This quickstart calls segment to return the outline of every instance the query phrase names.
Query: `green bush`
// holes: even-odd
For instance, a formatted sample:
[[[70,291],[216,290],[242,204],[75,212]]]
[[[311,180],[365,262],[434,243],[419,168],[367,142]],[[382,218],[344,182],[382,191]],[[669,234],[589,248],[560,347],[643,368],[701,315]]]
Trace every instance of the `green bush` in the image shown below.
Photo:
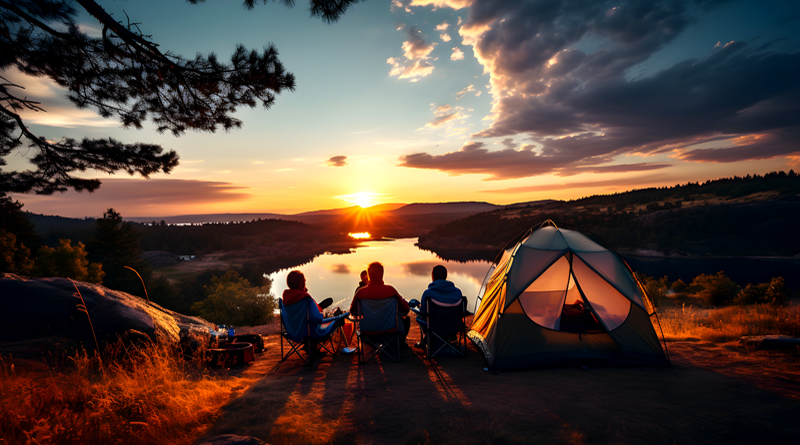
[[[192,305],[192,311],[206,319],[215,323],[239,326],[246,325],[248,326],[266,324],[270,322],[277,305],[275,298],[270,292],[271,282],[267,282],[265,286],[253,287],[247,279],[243,278],[235,271],[229,270],[220,277],[213,276],[209,285],[205,286],[206,299]]]
[[[777,277],[772,279],[769,283],[749,284],[739,292],[734,303],[742,305],[764,304],[783,305],[787,302],[787,291],[783,277]]]
[[[740,289],[737,284],[725,275],[723,271],[719,271],[717,274],[713,275],[700,274],[692,282],[690,286],[690,291],[697,289],[696,293],[706,305],[717,306],[723,306],[733,303],[738,294]]]

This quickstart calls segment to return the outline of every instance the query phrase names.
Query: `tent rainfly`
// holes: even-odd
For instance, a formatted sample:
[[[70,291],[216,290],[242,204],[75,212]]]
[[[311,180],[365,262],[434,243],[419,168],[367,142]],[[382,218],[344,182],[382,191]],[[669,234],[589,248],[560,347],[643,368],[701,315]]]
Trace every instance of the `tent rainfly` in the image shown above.
[[[580,362],[601,361],[605,363],[647,365],[664,365],[669,363],[651,320],[655,315],[653,306],[630,269],[617,253],[604,247],[577,231],[560,229],[550,220],[512,247],[503,251],[501,259],[491,267],[478,296],[479,305],[468,337],[482,350],[491,370],[507,370],[540,366],[561,362]]]

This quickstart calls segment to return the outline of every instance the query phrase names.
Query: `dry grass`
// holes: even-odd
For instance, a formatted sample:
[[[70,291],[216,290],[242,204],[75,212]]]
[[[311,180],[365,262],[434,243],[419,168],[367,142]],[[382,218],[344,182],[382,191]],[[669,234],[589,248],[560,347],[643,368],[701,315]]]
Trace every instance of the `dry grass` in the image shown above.
[[[0,359],[0,431],[0,443],[27,444],[189,444],[214,420],[219,407],[229,399],[235,386],[242,383],[241,378],[228,378],[203,371],[198,361],[186,362],[181,355],[166,345],[153,344],[140,347],[129,345],[125,347],[120,342],[113,361],[110,353],[101,361],[84,353],[69,359],[69,364],[37,371],[16,369],[10,358]]]
[[[684,305],[679,308],[660,308],[658,312],[660,321],[665,337],[669,340],[700,339],[715,342],[724,342],[738,339],[743,336],[768,335],[779,335],[800,336],[800,306],[776,306],[768,305],[734,306],[717,309],[702,309]]]

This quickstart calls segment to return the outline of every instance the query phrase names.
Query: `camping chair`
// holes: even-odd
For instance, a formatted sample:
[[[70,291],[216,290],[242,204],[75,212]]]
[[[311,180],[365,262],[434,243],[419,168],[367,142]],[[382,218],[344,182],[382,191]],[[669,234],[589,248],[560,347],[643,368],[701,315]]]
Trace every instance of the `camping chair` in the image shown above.
[[[321,320],[317,325],[310,318],[310,305],[316,304],[309,296],[298,302],[287,306],[279,298],[280,318],[280,333],[281,361],[284,361],[293,354],[297,355],[307,366],[311,363],[316,346],[329,355],[336,355],[337,349],[333,342],[333,334],[338,331],[344,338],[340,328],[343,320],[350,313],[345,313],[336,317]],[[284,341],[288,346],[288,350],[284,355]]]
[[[400,336],[405,333],[400,314],[397,309],[397,300],[395,296],[383,299],[367,300],[356,300],[359,316],[350,319],[359,324],[356,333],[358,338],[359,364],[365,364],[370,358],[382,352],[396,362],[400,362]],[[369,344],[374,349],[371,353],[367,354],[364,347]]]
[[[466,324],[465,319],[468,314],[466,307],[466,297],[455,303],[443,303],[438,300],[427,298],[427,312],[413,309],[418,315],[417,321],[425,342],[427,357],[431,359],[444,350],[452,350],[465,357],[467,352],[466,341]],[[461,351],[462,343],[464,352]]]

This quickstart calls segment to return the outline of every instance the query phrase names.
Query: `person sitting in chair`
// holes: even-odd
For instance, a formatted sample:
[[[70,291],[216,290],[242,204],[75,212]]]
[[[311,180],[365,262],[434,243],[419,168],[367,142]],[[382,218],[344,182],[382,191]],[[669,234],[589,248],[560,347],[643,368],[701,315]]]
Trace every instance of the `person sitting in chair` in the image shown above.
[[[282,298],[285,305],[290,305],[300,301],[306,297],[311,297],[306,287],[306,280],[304,274],[298,270],[292,270],[287,276],[287,283],[288,289],[284,290]],[[333,303],[333,299],[329,297],[316,304],[321,316],[323,310],[328,307]]]
[[[410,307],[406,301],[393,286],[387,285],[383,283],[384,267],[380,262],[374,262],[368,265],[368,281],[367,285],[358,289],[355,294],[349,311],[354,315],[358,316],[358,306],[356,302],[363,299],[382,299],[392,297],[396,297],[399,312],[403,315],[402,319],[405,330],[401,338],[401,346],[405,345],[406,337],[410,327],[410,319],[406,314],[410,311]]]
[[[307,297],[314,301],[308,292],[306,285],[306,280],[304,274],[298,270],[293,270],[287,276],[287,284],[288,288],[283,293],[282,297],[284,305],[290,305],[301,302]],[[333,303],[333,298],[326,298],[320,302],[310,306],[310,308],[316,307],[317,311],[311,310],[309,313],[309,321],[315,324],[319,324],[324,319],[323,310]],[[311,347],[311,351],[316,352],[316,340],[312,340]],[[304,344],[303,348],[304,350],[308,347]],[[339,321],[343,325],[343,320]]]
[[[363,270],[360,274],[360,281],[355,291],[356,293],[360,289],[368,285],[369,283],[368,274],[367,270]]]
[[[432,270],[432,281],[422,295],[420,303],[420,310],[423,312],[428,312],[428,300],[433,299],[444,304],[453,304],[463,301],[463,296],[461,290],[456,287],[452,282],[447,280],[447,269],[442,265],[437,265]],[[420,348],[424,347],[425,341],[424,336],[422,341],[414,345]],[[421,315],[416,320],[425,323],[425,317]]]

